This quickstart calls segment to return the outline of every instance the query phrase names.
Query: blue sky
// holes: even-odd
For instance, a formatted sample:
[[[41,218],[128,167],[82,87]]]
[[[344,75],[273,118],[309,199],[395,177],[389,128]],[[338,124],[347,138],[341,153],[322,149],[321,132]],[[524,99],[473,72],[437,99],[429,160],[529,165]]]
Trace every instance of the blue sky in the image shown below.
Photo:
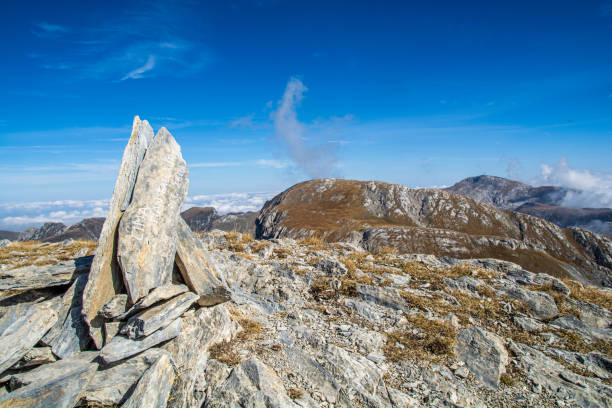
[[[189,204],[220,206],[224,211],[257,208],[268,197],[300,181],[315,177],[333,176],[355,179],[375,179],[412,186],[445,186],[472,175],[491,174],[534,183],[556,184],[591,189],[591,200],[576,205],[609,207],[612,183],[612,3],[608,1],[475,2],[260,1],[186,2],[157,1],[11,2],[3,5],[0,28],[2,49],[0,111],[0,228],[19,230],[48,219],[69,223],[86,216],[104,214],[134,114],[150,121],[155,130],[165,125],[179,141],[190,170]]]

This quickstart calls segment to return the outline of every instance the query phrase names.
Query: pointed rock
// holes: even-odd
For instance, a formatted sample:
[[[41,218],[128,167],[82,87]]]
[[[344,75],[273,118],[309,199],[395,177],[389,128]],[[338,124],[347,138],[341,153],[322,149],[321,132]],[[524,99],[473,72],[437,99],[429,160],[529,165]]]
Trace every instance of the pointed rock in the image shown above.
[[[171,359],[167,354],[163,354],[158,359],[145,373],[140,379],[135,389],[130,397],[122,406],[122,408],[165,408],[175,377],[175,373]]]
[[[188,189],[188,173],[186,164],[181,155],[180,147],[172,136],[166,129],[162,127],[151,143],[140,167],[131,202],[120,221],[117,254],[130,300],[133,304],[148,294],[151,289],[170,283],[177,245],[177,237],[176,226],[180,211]]]
[[[122,209],[125,202],[130,200],[139,167],[144,157],[146,149],[153,137],[153,131],[148,122],[135,117],[131,137],[124,151],[121,165],[106,218],[100,236],[95,256],[92,263],[89,279],[84,295],[83,313],[90,330],[90,334],[97,348],[101,348],[103,344],[103,330],[104,320],[97,312],[123,288],[123,282],[120,270],[116,260],[116,242],[117,228],[122,215]]]
[[[117,406],[127,399],[134,385],[153,364],[163,355],[167,356],[167,352],[154,348],[146,351],[121,362],[100,367],[93,377],[84,393],[83,398],[89,405],[98,406]],[[163,383],[158,385],[163,388]]]
[[[0,374],[12,366],[24,356],[43,336],[57,321],[57,310],[59,307],[59,298],[54,299],[33,305],[21,315],[15,316],[10,312],[8,317],[14,317],[10,320],[4,321],[5,315],[0,321]]]
[[[118,336],[114,337],[101,351],[101,358],[106,363],[112,363],[132,356],[175,337],[180,333],[181,329],[182,320],[179,318],[163,329],[159,330],[144,338],[133,340],[126,337]]]
[[[126,324],[121,330],[121,333],[132,339],[144,337],[149,335],[159,329],[166,326],[185,312],[199,298],[196,294],[189,292],[180,295],[176,297],[144,311],[130,318]]]
[[[207,251],[183,219],[179,217],[177,226],[178,240],[178,246],[175,260],[183,278],[191,290],[200,296],[198,303],[203,306],[210,306],[227,301],[232,297],[227,287],[219,277],[216,271],[211,264],[207,255]]]
[[[40,382],[36,382],[0,397],[0,408],[18,408],[37,408],[41,407],[54,408],[72,408],[77,404],[81,396],[97,369],[97,364],[93,363],[82,363],[80,364],[74,364],[71,368],[56,376],[46,377]]]
[[[473,326],[459,331],[454,351],[458,359],[464,362],[470,371],[483,383],[487,386],[493,389],[497,389],[500,377],[505,371],[505,367],[509,360],[508,354],[501,338],[476,326]]]

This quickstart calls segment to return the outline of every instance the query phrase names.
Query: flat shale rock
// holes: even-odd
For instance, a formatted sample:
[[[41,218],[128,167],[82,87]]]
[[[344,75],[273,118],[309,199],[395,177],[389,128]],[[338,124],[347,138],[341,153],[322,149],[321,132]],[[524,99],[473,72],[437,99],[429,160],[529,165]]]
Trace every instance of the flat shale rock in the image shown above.
[[[186,164],[182,157],[179,146],[171,135],[165,128],[161,128],[149,146],[139,169],[131,203],[123,215],[119,225],[119,233],[117,253],[130,301],[134,303],[148,294],[151,289],[170,283],[177,245],[177,236],[176,227],[182,205],[188,190],[188,173]]]
[[[60,358],[65,358],[71,355],[87,348],[90,342],[88,327],[82,315],[82,295],[87,279],[87,275],[80,275],[75,282],[75,289],[72,301],[71,307],[63,323],[59,334],[48,343],[52,348],[53,353]]]
[[[58,310],[58,317],[57,321],[51,329],[45,334],[41,340],[41,343],[45,345],[52,345],[54,341],[62,332],[64,325],[64,323],[72,308],[78,304],[82,304],[82,299],[84,288],[87,283],[87,275],[80,275],[68,289],[61,298],[61,304]]]
[[[554,299],[548,294],[543,292],[527,290],[520,288],[506,288],[502,290],[508,297],[522,301],[529,307],[531,315],[541,320],[551,319],[557,316],[559,312]]]
[[[183,318],[183,324],[180,334],[174,339],[163,346],[171,355],[176,368],[177,376],[172,389],[172,398],[168,403],[169,408],[183,408],[198,407],[202,405],[206,383],[204,375],[208,360],[209,354],[208,350],[211,345],[225,341],[230,341],[238,331],[238,327],[225,305],[219,305],[209,308],[204,308],[187,312]]]
[[[508,362],[508,354],[504,346],[503,342],[499,337],[476,326],[460,330],[458,334],[455,346],[455,354],[459,360],[463,361],[472,373],[484,384],[493,389],[497,389],[500,377],[505,371],[505,366]]]
[[[153,364],[163,355],[168,355],[163,350],[152,348],[127,360],[106,366],[102,366],[95,374],[83,395],[84,400],[93,405],[110,406],[119,405],[129,397],[131,389],[134,385]],[[159,387],[163,387],[163,384],[158,384]]]
[[[101,358],[106,363],[112,363],[132,356],[177,336],[181,331],[182,319],[179,318],[164,328],[157,331],[146,337],[134,340],[121,336],[114,337],[101,351]]]
[[[4,372],[22,358],[43,336],[57,321],[57,310],[59,307],[59,298],[31,305],[24,313],[16,316],[11,313],[7,316],[3,316],[0,320],[0,373]]]
[[[203,306],[212,306],[226,301],[231,298],[231,294],[222,280],[218,277],[217,272],[212,266],[208,257],[207,252],[202,243],[195,235],[184,220],[180,216],[177,224],[178,242],[178,246],[175,260],[183,278],[191,290],[200,296],[198,303]]]
[[[0,397],[0,407],[23,408],[38,408],[42,407],[51,408],[71,408],[75,406],[80,399],[81,395],[96,372],[97,364],[93,363],[76,364],[58,375],[44,378],[40,381],[36,382]]]
[[[211,395],[207,397],[204,406],[206,408],[245,407],[259,407],[274,408],[299,407],[288,397],[280,379],[273,370],[256,358],[252,357],[234,368],[228,378],[212,391]]]
[[[166,406],[175,377],[175,371],[173,367],[171,358],[166,354],[162,354],[157,360],[145,373],[140,379],[136,387],[130,397],[122,406],[122,408],[165,408]]]
[[[197,301],[198,296],[192,292],[188,292],[175,297],[156,306],[139,313],[128,320],[121,330],[121,333],[132,339],[144,337],[149,335],[157,330],[166,326],[184,313],[191,305]]]
[[[50,363],[56,361],[56,358],[53,354],[50,347],[35,347],[26,353],[12,368],[16,369]]]
[[[113,319],[125,313],[128,307],[128,298],[127,294],[117,294],[108,302],[102,307],[98,313],[102,317],[108,319]]]
[[[28,290],[46,288],[56,286],[68,285],[72,282],[75,276],[88,271],[91,264],[91,257],[86,257],[90,261],[77,265],[76,261],[68,261],[53,265],[46,265],[42,266],[32,265],[22,267],[2,272],[0,279],[0,291],[9,291]]]
[[[150,307],[163,300],[169,299],[187,291],[188,289],[185,285],[179,284],[166,284],[168,285],[161,286],[154,289],[146,296],[123,313],[113,317],[119,320],[124,320],[142,310]]]
[[[116,237],[118,224],[122,216],[122,208],[125,208],[125,203],[130,201],[139,167],[144,157],[148,145],[153,138],[153,131],[148,122],[135,117],[131,137],[124,151],[122,161],[105,221],[98,241],[98,245],[89,276],[89,280],[84,293],[84,302],[82,311],[90,330],[90,335],[98,349],[102,347],[104,343],[103,332],[104,320],[97,312],[123,288],[123,282],[120,269],[116,259]]]

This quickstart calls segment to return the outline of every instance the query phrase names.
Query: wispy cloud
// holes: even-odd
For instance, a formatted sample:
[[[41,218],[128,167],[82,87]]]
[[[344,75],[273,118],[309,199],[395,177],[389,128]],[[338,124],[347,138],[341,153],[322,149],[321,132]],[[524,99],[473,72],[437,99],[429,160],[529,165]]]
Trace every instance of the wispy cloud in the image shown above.
[[[568,193],[564,199],[563,205],[571,207],[596,208],[612,208],[612,174],[594,172],[588,169],[574,169],[569,166],[567,159],[563,158],[556,164],[551,165],[545,164],[541,164],[541,175],[535,182],[541,185],[546,184],[566,187],[575,190]]]
[[[230,125],[231,128],[250,128],[254,127],[254,114],[250,114],[236,119],[231,122]]]
[[[266,201],[274,197],[278,193],[274,192],[250,192],[246,193],[233,193],[225,194],[203,195],[188,196],[183,207],[184,210],[194,206],[204,207],[209,206],[215,207],[220,214],[224,214],[232,212],[259,211]]]
[[[295,165],[299,169],[309,177],[314,178],[324,177],[333,175],[337,170],[337,162],[333,145],[328,143],[316,146],[309,146],[306,142],[306,125],[298,120],[296,110],[302,100],[307,89],[300,79],[293,77],[288,82],[282,98],[279,102],[277,110],[272,113],[276,137],[282,145],[287,156]]]
[[[70,69],[78,73],[77,77],[121,81],[163,76],[181,77],[198,72],[206,66],[211,60],[209,49],[202,41],[201,33],[197,30],[203,23],[192,9],[194,4],[188,1],[157,0],[137,9],[128,7],[122,13],[111,19],[104,19],[99,25],[85,28],[67,27],[46,23],[36,23],[33,30],[39,37],[63,42],[69,45],[67,55],[59,57],[45,57],[35,53],[45,69]]]
[[[267,167],[277,168],[278,169],[288,167],[289,163],[285,161],[275,160],[260,159],[256,161],[256,164],[260,166]]]
[[[192,163],[187,165],[191,168],[208,168],[225,167],[229,167],[242,166],[246,164],[246,162],[202,162],[198,163]]]
[[[153,55],[149,55],[145,64],[138,68],[130,72],[121,79],[122,81],[128,79],[138,79],[143,77],[143,74],[153,69],[155,65],[155,58]]]

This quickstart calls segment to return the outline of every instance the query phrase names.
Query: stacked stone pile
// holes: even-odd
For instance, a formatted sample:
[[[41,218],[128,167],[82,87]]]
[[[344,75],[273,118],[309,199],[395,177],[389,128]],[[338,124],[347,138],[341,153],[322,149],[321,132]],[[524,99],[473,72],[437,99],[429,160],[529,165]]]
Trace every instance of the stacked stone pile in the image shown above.
[[[4,275],[0,287],[3,311],[0,324],[0,382],[8,382],[8,393],[0,394],[0,407],[72,407],[80,403],[137,407],[164,407],[172,390],[173,400],[168,406],[195,406],[201,395],[194,389],[197,366],[207,359],[206,350],[212,343],[232,339],[237,327],[222,303],[230,299],[229,288],[209,262],[206,249],[179,215],[188,189],[188,171],[179,146],[171,134],[163,127],[154,137],[150,124],[135,117],[130,139],[125,149],[107,217],[102,230],[95,255],[53,266],[17,268]]]

